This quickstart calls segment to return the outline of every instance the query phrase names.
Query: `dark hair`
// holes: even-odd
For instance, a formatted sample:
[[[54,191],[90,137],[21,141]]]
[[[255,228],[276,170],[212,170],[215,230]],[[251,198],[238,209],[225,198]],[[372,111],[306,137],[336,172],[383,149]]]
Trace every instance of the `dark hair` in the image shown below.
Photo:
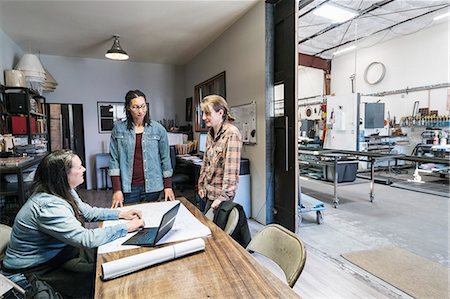
[[[84,225],[84,221],[80,215],[79,208],[71,192],[71,188],[68,181],[68,175],[72,167],[72,159],[75,155],[72,151],[63,149],[52,152],[45,156],[39,164],[35,174],[32,189],[33,194],[42,192],[57,196],[67,201],[71,206],[77,219]]]
[[[224,113],[222,117],[224,121],[228,120],[230,122],[234,121],[235,119],[230,113],[230,111],[227,103],[225,99],[222,97],[218,95],[211,95],[204,97],[201,102],[201,108],[203,112],[209,113],[212,109],[217,112],[222,109]]]
[[[142,97],[144,98],[147,105],[147,100],[145,95],[142,91],[138,90],[131,90],[129,91],[128,91],[125,97],[125,105],[124,109],[126,114],[127,120],[127,129],[130,130],[133,128],[133,118],[129,109],[132,100],[138,97]],[[147,106],[146,116],[145,114],[144,121],[144,127],[146,124],[150,125],[151,121],[148,107]]]

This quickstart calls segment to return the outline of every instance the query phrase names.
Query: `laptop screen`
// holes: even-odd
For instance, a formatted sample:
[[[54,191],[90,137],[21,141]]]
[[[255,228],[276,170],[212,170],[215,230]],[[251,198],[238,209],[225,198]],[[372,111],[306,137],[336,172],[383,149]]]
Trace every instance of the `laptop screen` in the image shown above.
[[[177,203],[176,205],[167,212],[164,215],[161,221],[156,238],[154,244],[155,244],[172,228],[180,205],[180,203]]]

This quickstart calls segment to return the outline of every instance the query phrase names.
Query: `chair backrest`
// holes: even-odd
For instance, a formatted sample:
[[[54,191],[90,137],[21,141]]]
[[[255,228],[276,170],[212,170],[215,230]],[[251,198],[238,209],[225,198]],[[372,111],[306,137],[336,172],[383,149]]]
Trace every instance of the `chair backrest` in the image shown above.
[[[8,226],[3,224],[0,224],[0,261],[2,260],[7,246],[10,240],[11,231],[12,231],[11,227]]]
[[[224,229],[225,233],[232,235],[234,231],[235,230],[239,220],[239,213],[238,209],[234,207],[230,212],[228,217],[226,225]]]
[[[205,213],[205,215],[209,220],[213,221],[214,219],[214,210],[215,209],[211,208]]]
[[[224,229],[224,232],[230,235],[234,232],[239,221],[239,213],[238,209],[234,207],[230,212],[228,216],[227,222]],[[214,209],[210,208],[205,215],[206,217],[212,221],[214,220]]]
[[[279,265],[286,277],[289,286],[293,287],[301,273],[304,267],[306,259],[306,250],[303,242],[297,235],[285,228],[277,224],[269,224],[256,234],[248,245],[246,249],[251,252],[256,252],[269,258]]]

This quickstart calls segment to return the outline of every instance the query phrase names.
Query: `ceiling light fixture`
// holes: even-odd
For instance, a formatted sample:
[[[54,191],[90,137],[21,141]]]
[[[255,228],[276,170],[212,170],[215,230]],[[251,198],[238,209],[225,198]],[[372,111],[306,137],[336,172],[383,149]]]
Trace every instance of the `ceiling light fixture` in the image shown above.
[[[354,45],[349,47],[348,47],[341,50],[339,50],[333,53],[333,56],[341,54],[355,49],[357,47]]]
[[[110,50],[109,49],[105,55],[105,57],[106,57],[113,60],[126,60],[130,57],[129,56],[126,51],[123,50],[120,44],[119,39],[119,35],[115,35],[113,36],[114,40],[113,44]]]
[[[346,9],[333,5],[327,3],[322,5],[321,5],[313,11],[313,14],[319,16],[329,19],[335,22],[344,22],[356,16],[357,14],[356,12]]]
[[[436,21],[447,17],[450,16],[450,12],[447,12],[447,13],[434,17],[433,20]]]

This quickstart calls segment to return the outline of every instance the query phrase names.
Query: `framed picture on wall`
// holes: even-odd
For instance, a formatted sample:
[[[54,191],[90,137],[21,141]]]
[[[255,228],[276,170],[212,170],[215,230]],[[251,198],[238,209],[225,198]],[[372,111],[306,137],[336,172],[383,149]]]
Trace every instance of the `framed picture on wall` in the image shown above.
[[[98,120],[98,127],[99,133],[109,133],[111,132],[115,122],[126,119],[126,115],[124,109],[124,103],[116,102],[97,102]]]
[[[213,94],[220,95],[226,99],[225,71],[195,86],[194,90],[195,112],[195,131],[200,132],[208,130],[202,118],[202,113],[200,104],[202,99],[206,96]]]

